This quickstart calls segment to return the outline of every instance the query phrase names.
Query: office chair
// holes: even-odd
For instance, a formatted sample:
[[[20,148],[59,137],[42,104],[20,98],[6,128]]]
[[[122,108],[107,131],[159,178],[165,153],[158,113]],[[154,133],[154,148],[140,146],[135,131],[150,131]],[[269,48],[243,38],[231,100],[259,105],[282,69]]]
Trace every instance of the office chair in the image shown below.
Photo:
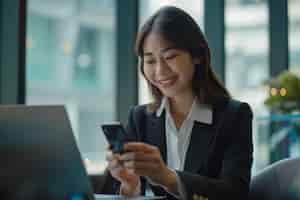
[[[250,187],[249,200],[300,200],[300,157],[295,158],[285,159],[272,164],[266,168],[261,172],[252,178]]]

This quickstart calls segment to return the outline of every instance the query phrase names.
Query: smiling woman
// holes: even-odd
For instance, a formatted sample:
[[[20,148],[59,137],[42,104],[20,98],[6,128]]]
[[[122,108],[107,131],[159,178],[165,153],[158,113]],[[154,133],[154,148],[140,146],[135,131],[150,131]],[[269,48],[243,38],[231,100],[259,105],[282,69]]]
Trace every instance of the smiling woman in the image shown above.
[[[216,76],[212,69],[210,51],[206,38],[199,27],[191,16],[181,9],[172,6],[168,6],[160,9],[146,21],[138,33],[135,50],[140,60],[139,64],[140,70],[145,78],[154,99],[151,103],[134,107],[131,111],[128,120],[127,131],[130,141],[124,145],[125,152],[121,154],[115,154],[109,149],[107,153],[108,169],[107,181],[110,185],[105,192],[118,193],[128,196],[134,196],[145,194],[146,185],[149,185],[155,195],[164,196],[169,199],[246,199],[248,194],[251,172],[253,147],[252,142],[252,113],[248,104],[231,99],[230,94]]]
[[[191,16],[184,12],[180,13],[175,13],[176,6],[174,11],[157,13],[152,16],[144,25],[141,29],[137,37],[136,46],[136,53],[141,58],[140,69],[149,84],[151,92],[156,101],[151,106],[160,105],[163,95],[167,95],[160,91],[162,84],[158,84],[158,80],[163,80],[170,76],[175,85],[179,85],[179,89],[186,92],[191,94],[193,89],[193,95],[196,95],[203,104],[218,98],[229,98],[230,95],[217,78],[211,67],[211,57],[207,42],[202,32]],[[186,88],[184,84],[190,84]],[[180,96],[180,93],[175,94]],[[181,85],[182,81],[184,86]],[[186,91],[187,89],[191,91]]]

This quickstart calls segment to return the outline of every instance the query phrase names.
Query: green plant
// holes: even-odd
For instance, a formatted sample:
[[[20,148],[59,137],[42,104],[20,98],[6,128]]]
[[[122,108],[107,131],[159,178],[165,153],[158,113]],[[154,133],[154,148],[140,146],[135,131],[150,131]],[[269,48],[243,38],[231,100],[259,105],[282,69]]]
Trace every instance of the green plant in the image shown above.
[[[283,72],[278,76],[272,79],[267,82],[270,88],[270,93],[269,97],[264,101],[265,105],[266,105],[274,110],[284,113],[289,113],[293,111],[300,111],[300,78],[295,74],[291,72],[287,71]]]

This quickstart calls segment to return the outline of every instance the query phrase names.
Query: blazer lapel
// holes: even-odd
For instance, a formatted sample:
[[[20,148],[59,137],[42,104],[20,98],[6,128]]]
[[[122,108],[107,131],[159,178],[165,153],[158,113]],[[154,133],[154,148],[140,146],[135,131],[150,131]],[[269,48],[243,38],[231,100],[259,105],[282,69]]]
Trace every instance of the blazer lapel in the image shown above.
[[[213,144],[213,140],[215,139],[215,135],[216,133],[214,124],[206,124],[199,122],[195,122],[192,130],[190,142],[186,155],[184,170],[194,173],[198,171],[207,162],[208,158],[210,152],[211,144]]]
[[[150,118],[149,119],[150,121],[148,131],[149,129],[149,133],[147,135],[147,140],[149,144],[156,146],[160,149],[161,155],[166,164],[167,160],[166,148],[166,142],[165,123],[165,111],[163,111],[163,113],[159,116],[161,117],[157,117],[156,114],[152,114]]]
[[[193,128],[189,146],[186,155],[184,170],[196,173],[196,172],[200,170],[204,170],[208,162],[209,157],[214,147],[215,140],[217,139],[218,129],[219,124],[220,120],[223,116],[224,109],[228,102],[228,99],[218,99],[212,103],[213,107],[213,119],[212,124],[201,123],[196,121]],[[203,173],[206,171],[200,171]]]

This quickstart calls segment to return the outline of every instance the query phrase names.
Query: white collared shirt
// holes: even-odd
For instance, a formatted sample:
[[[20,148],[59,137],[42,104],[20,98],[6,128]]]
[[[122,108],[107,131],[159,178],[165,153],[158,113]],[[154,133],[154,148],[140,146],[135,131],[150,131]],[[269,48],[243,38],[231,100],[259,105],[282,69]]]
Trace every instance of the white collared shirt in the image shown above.
[[[183,171],[185,162],[186,155],[190,142],[191,137],[192,129],[194,125],[194,121],[196,121],[208,124],[212,124],[212,110],[211,106],[207,105],[201,104],[197,101],[197,98],[194,98],[190,111],[186,118],[179,129],[176,128],[174,121],[170,113],[169,103],[168,98],[164,97],[160,106],[156,113],[159,118],[165,108],[166,113],[165,122],[165,127],[167,150],[167,166],[172,169],[177,170]],[[200,132],[195,134],[201,134]]]

